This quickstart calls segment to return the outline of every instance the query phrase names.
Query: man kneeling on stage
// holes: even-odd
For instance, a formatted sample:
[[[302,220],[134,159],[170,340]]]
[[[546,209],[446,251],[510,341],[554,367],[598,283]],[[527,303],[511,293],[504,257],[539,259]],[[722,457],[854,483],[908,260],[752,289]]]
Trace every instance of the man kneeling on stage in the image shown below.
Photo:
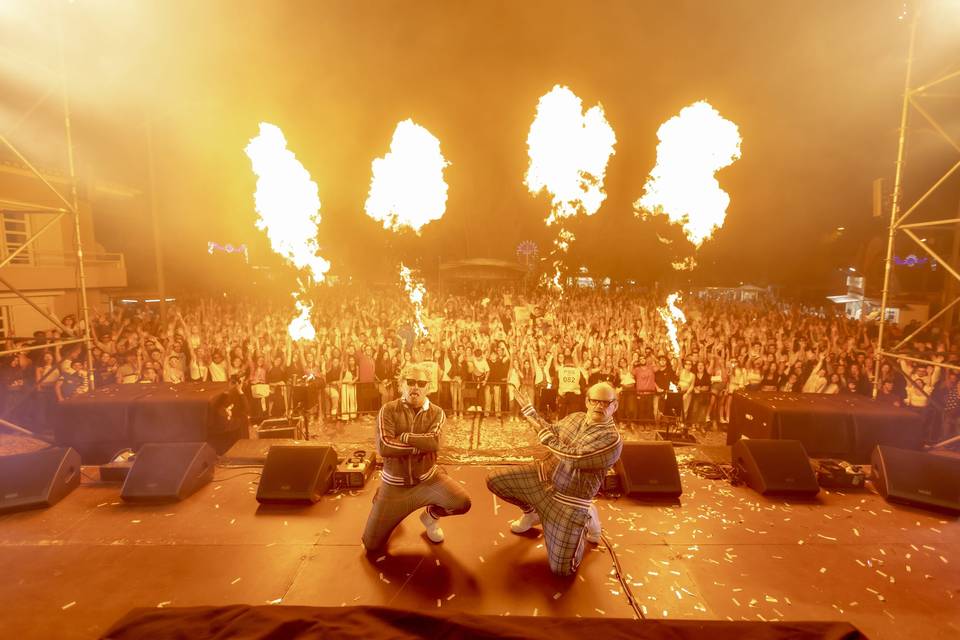
[[[539,416],[528,399],[519,391],[516,396],[524,416],[539,429],[538,440],[548,449],[548,455],[533,464],[496,470],[488,476],[487,485],[491,492],[523,510],[523,516],[511,523],[511,531],[520,534],[542,523],[550,568],[556,574],[562,576],[572,575],[577,571],[584,552],[584,540],[595,544],[600,541],[601,527],[598,512],[592,500],[601,486],[605,474],[619,459],[623,442],[612,417],[618,407],[616,391],[610,384],[602,382],[592,386],[587,393],[586,412],[571,413],[554,425]]]
[[[445,418],[444,410],[430,402],[426,395],[428,376],[423,368],[413,365],[402,371],[400,380],[401,398],[389,402],[382,407],[377,418],[377,450],[383,460],[380,486],[375,495],[362,539],[368,554],[379,552],[384,548],[392,532],[401,521],[417,509],[426,507],[419,517],[429,540],[435,543],[442,543],[445,535],[439,524],[440,517],[466,513],[471,507],[470,498],[460,484],[449,478],[444,470],[436,465],[440,434]]]

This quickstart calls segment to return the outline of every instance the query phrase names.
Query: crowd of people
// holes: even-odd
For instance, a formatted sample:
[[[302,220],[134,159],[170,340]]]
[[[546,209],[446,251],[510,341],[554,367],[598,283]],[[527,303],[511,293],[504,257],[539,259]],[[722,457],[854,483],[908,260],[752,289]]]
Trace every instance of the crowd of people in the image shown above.
[[[326,420],[351,421],[397,396],[397,376],[407,362],[421,363],[430,373],[428,397],[454,418],[478,413],[518,420],[517,389],[545,414],[561,416],[582,408],[585,389],[596,382],[607,381],[620,393],[619,422],[655,421],[668,414],[704,428],[719,428],[730,419],[732,396],[740,390],[873,395],[877,325],[843,318],[831,309],[814,309],[774,300],[746,303],[688,296],[680,302],[687,320],[678,326],[679,353],[675,352],[659,310],[665,296],[645,292],[568,291],[564,295],[492,293],[433,297],[424,309],[426,336],[415,331],[411,303],[399,293],[369,295],[346,288],[329,288],[316,298],[313,309],[314,341],[292,341],[286,331],[293,311],[286,306],[247,300],[210,299],[182,300],[167,307],[163,321],[158,305],[120,305],[111,311],[92,314],[92,371],[83,345],[54,346],[83,332],[74,318],[64,318],[64,328],[36,333],[32,341],[6,345],[8,350],[51,343],[49,348],[22,351],[0,361],[0,398],[5,416],[26,402],[35,421],[43,422],[53,405],[94,386],[208,381],[240,384],[249,398],[253,420],[282,415],[294,404]],[[951,433],[960,404],[954,370],[891,359],[882,363],[876,401],[936,413],[929,436],[934,439]],[[960,340],[936,327],[912,337],[907,347],[924,360],[960,364]],[[906,335],[910,328],[889,327],[893,337]]]

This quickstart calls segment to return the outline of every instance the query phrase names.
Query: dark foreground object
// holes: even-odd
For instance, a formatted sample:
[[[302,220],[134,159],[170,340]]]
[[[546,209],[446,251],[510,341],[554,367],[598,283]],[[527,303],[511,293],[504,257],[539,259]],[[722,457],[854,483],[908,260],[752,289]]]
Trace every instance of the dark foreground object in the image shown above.
[[[0,513],[37,508],[47,508],[58,502],[80,485],[81,460],[78,453],[70,448],[49,448],[33,452],[0,457]]]
[[[227,383],[185,383],[180,385],[158,384],[113,385],[99,389],[92,393],[73,397],[60,405],[54,431],[57,445],[76,449],[86,466],[107,463],[120,451],[127,448],[137,451],[144,443],[175,442],[207,442],[219,452],[225,452],[242,434],[242,429],[236,422],[228,419],[223,407],[229,400]]]
[[[920,450],[923,440],[922,416],[907,409],[879,404],[864,396],[774,392],[739,392],[734,395],[726,443],[732,445],[743,436],[752,438],[800,440],[809,456],[816,458],[837,458],[856,464],[869,464],[872,451],[876,445],[881,444],[912,450]]]
[[[170,638],[213,639],[322,638],[368,640],[406,638],[525,638],[549,640],[596,638],[741,640],[811,639],[852,640],[866,637],[850,624],[841,622],[737,622],[656,620],[648,621],[596,618],[565,618],[484,616],[459,613],[431,614],[380,607],[233,606],[220,607],[195,607],[176,609],[134,609],[107,631],[103,638],[114,640],[151,638],[159,640]]]

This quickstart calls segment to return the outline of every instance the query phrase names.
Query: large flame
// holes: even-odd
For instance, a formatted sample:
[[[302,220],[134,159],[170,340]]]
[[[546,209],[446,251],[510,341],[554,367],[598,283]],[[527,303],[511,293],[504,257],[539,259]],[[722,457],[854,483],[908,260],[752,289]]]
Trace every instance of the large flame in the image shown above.
[[[261,122],[259,135],[251,140],[245,150],[252,163],[254,173],[258,176],[255,198],[255,208],[259,215],[256,225],[260,229],[266,231],[273,250],[287,259],[298,269],[308,269],[316,282],[321,282],[330,267],[330,263],[318,255],[317,228],[321,218],[319,211],[321,206],[316,183],[312,180],[309,173],[286,146],[286,140],[279,127]]]
[[[414,281],[410,268],[401,263],[400,272],[401,280],[410,300],[414,307],[416,321],[415,328],[416,335],[424,336],[428,333],[422,317],[423,305],[426,290],[425,286],[421,283]]]
[[[331,264],[318,254],[317,228],[321,218],[319,210],[321,206],[316,183],[311,179],[310,174],[287,147],[286,139],[278,126],[261,122],[259,135],[251,140],[245,150],[251,161],[254,173],[258,176],[255,196],[255,208],[259,215],[256,226],[267,233],[273,251],[284,257],[297,268],[308,270],[314,282],[322,282]],[[316,334],[310,320],[310,305],[302,302],[294,295],[299,315],[293,319],[287,329],[291,338],[312,340]],[[305,289],[300,283],[301,293]]]
[[[548,226],[576,216],[581,211],[587,216],[595,214],[606,197],[603,186],[607,163],[614,152],[616,136],[606,118],[601,104],[595,105],[584,113],[581,99],[567,87],[555,85],[552,90],[540,98],[535,117],[527,137],[529,165],[525,178],[525,185],[534,196],[545,189],[551,196],[551,211],[545,222]],[[559,255],[567,252],[574,239],[574,233],[561,227],[554,242],[553,276],[545,276],[544,282],[548,287],[563,292],[561,279],[563,260]]]
[[[666,302],[666,306],[657,309],[666,326],[669,340],[675,357],[680,359],[680,347],[678,339],[678,322],[681,326],[686,320],[684,313],[676,304],[680,299],[680,294],[675,292],[668,296]]]
[[[371,185],[365,207],[366,214],[383,224],[384,228],[396,231],[404,227],[409,227],[418,234],[425,225],[442,217],[445,211],[447,199],[447,186],[443,177],[444,168],[449,165],[441,153],[439,140],[426,129],[409,119],[399,123],[394,132],[389,151],[383,158],[373,160]]]
[[[700,101],[682,109],[679,114],[666,121],[658,130],[657,162],[645,185],[643,195],[634,204],[637,214],[666,214],[672,223],[681,224],[688,239],[698,248],[723,223],[730,198],[721,188],[714,174],[739,158],[741,138],[736,124],[721,117],[718,111],[705,101]]]
[[[551,212],[547,220],[548,225],[576,215],[581,210],[587,215],[595,214],[606,197],[603,186],[606,167],[616,142],[615,133],[606,119],[602,105],[595,105],[584,113],[581,99],[567,87],[556,85],[552,90],[540,98],[535,118],[531,126],[527,139],[530,162],[524,181],[532,195],[546,189],[551,196]]]

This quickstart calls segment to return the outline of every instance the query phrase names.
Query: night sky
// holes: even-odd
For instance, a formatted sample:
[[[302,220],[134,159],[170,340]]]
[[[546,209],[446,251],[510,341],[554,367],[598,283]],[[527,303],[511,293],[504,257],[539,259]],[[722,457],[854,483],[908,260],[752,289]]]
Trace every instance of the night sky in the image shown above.
[[[207,240],[250,244],[254,263],[274,265],[264,235],[254,227],[254,175],[242,150],[264,120],[282,127],[291,148],[317,182],[323,206],[319,240],[336,273],[385,279],[401,257],[433,274],[438,261],[472,257],[513,258],[517,243],[531,238],[545,251],[553,234],[542,223],[550,209],[547,196],[531,197],[522,182],[527,163],[526,137],[539,98],[556,84],[567,85],[590,106],[600,101],[618,138],[606,178],[607,199],[596,215],[571,225],[579,238],[569,262],[614,277],[709,284],[823,284],[834,268],[849,265],[879,275],[886,220],[871,218],[871,183],[877,177],[893,178],[910,18],[901,2],[882,0],[747,2],[533,2],[360,2],[115,2],[78,0],[74,3],[14,1],[1,10],[0,126],[5,131],[46,88],[51,75],[33,63],[56,64],[56,16],[62,16],[81,171],[146,190],[145,120],[152,117],[164,248],[170,282],[221,286],[224,275],[244,280],[245,270],[223,268],[229,257],[205,255]],[[740,127],[743,158],[717,175],[731,199],[726,225],[699,252],[700,269],[678,276],[669,266],[670,252],[682,249],[682,232],[635,219],[632,208],[655,161],[657,127],[683,107],[703,98]],[[372,160],[386,152],[396,122],[410,117],[437,136],[450,165],[447,215],[426,228],[421,238],[391,236],[363,214]],[[96,231],[107,249],[127,252],[132,285],[151,286],[152,243],[146,198],[100,204]],[[960,1],[925,2],[915,85],[956,68],[960,53]],[[909,203],[958,158],[919,117],[909,145],[905,198]],[[39,110],[12,138],[25,150],[55,167],[62,155],[55,103]],[[924,106],[960,139],[960,80],[925,96]],[[960,192],[957,180],[932,198],[926,216],[954,217]],[[930,233],[930,242],[948,253],[950,234]],[[657,233],[677,240],[669,248],[656,240]]]

